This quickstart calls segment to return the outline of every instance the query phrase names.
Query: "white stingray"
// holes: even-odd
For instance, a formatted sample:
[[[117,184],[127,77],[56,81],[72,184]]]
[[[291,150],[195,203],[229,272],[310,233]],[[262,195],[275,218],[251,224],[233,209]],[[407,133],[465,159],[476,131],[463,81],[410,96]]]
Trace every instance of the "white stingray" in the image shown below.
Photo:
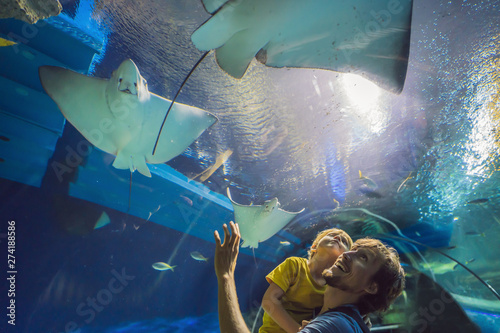
[[[153,150],[161,125],[171,101],[148,91],[146,80],[141,75],[133,60],[127,59],[113,73],[109,80],[86,76],[64,68],[51,66],[43,66],[39,68],[39,76],[44,89],[56,103],[67,120],[90,142],[99,149],[116,156],[112,166],[119,169],[128,169],[132,172],[137,170],[143,175],[152,177],[146,163],[156,164],[165,162],[180,154],[200,136],[202,132],[218,120],[214,115],[196,107],[177,103],[170,110],[154,155]]]
[[[233,205],[235,220],[238,224],[243,241],[242,247],[248,247],[257,248],[259,242],[263,242],[271,237],[286,226],[295,216],[303,211],[303,209],[298,212],[288,212],[281,209],[277,197],[267,201],[262,205],[242,205],[237,203],[232,200],[229,188],[227,188],[227,195]]]
[[[294,67],[327,69],[345,73],[358,74],[393,92],[398,92],[402,90],[406,74],[409,53],[412,0],[351,0],[347,1],[323,0],[203,0],[205,9],[214,15],[191,35],[191,39],[198,49],[206,51],[215,49],[217,61],[221,68],[234,77],[239,78],[243,76],[249,64],[255,56],[260,62],[273,67]]]

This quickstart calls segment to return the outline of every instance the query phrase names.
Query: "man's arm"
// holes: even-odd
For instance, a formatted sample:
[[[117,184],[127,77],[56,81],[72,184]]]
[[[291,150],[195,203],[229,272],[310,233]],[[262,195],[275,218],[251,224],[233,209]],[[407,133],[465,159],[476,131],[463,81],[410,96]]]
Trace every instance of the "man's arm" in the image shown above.
[[[250,332],[244,321],[238,302],[234,277],[234,273],[239,249],[240,234],[238,225],[230,221],[230,225],[232,234],[230,235],[227,225],[223,224],[224,234],[224,242],[221,246],[221,240],[217,231],[214,232],[216,246],[214,264],[218,282],[218,304],[220,333],[250,333]]]

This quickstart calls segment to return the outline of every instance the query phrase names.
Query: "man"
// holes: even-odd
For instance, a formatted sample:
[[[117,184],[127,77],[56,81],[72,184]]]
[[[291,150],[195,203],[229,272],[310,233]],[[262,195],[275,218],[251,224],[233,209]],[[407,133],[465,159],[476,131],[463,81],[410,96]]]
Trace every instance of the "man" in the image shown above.
[[[328,286],[324,296],[324,303],[319,315],[299,332],[306,333],[322,333],[367,332],[368,328],[363,323],[361,316],[374,311],[385,311],[394,300],[401,294],[405,283],[404,272],[399,262],[398,254],[393,248],[387,247],[375,239],[364,238],[355,242],[351,250],[340,255],[334,265],[322,273]],[[224,234],[224,241],[222,245],[218,232],[214,232],[216,247],[214,264],[218,282],[218,300],[220,329],[221,333],[250,333],[241,314],[237,298],[234,274],[239,247],[240,235],[238,225],[230,221],[231,233],[229,231],[227,225],[223,224]]]

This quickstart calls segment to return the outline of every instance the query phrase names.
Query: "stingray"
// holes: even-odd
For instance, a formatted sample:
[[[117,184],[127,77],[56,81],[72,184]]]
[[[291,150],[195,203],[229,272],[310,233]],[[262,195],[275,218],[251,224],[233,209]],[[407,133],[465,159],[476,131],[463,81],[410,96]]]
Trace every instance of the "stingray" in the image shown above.
[[[216,122],[217,118],[212,114],[196,107],[178,103],[171,106],[172,102],[149,91],[145,80],[132,60],[128,59],[122,62],[118,69],[113,72],[109,80],[86,76],[64,68],[52,66],[43,66],[39,68],[39,76],[44,89],[57,104],[64,116],[88,141],[101,150],[116,156],[112,166],[119,169],[129,169],[132,173],[136,170],[148,177],[152,176],[146,163],[156,164],[164,163],[180,154],[200,136],[205,130]],[[164,125],[163,132],[159,135],[161,125],[167,114],[167,109],[170,113]],[[158,143],[154,155],[153,150],[158,135]]]
[[[242,205],[237,203],[232,200],[229,188],[228,187],[227,192],[228,197],[233,205],[235,220],[238,224],[243,241],[242,247],[248,247],[257,248],[259,242],[262,242],[270,238],[287,225],[295,216],[303,211],[303,209],[298,212],[288,212],[281,209],[277,197],[267,201],[262,205]]]
[[[191,39],[197,48],[204,51],[215,50],[217,62],[222,69],[235,78],[241,78],[254,57],[263,64],[274,67],[291,67],[324,69],[361,75],[387,90],[398,93],[402,90],[406,74],[409,54],[412,0],[357,0],[345,1],[323,0],[306,1],[301,0],[203,0],[204,8],[213,15],[192,34]]]

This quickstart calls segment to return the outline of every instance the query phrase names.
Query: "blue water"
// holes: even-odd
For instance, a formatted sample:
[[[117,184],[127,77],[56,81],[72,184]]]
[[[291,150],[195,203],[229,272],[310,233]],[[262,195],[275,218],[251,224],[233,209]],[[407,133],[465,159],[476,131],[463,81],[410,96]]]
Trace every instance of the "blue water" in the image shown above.
[[[52,193],[46,189],[37,189],[2,180],[2,200],[5,204],[2,209],[3,216],[15,216],[18,237],[16,254],[18,270],[24,273],[17,275],[17,301],[26,309],[18,312],[17,320],[19,331],[56,332],[65,331],[67,325],[74,330],[105,332],[139,331],[139,326],[154,332],[186,326],[182,332],[203,332],[216,331],[217,320],[216,282],[212,260],[201,262],[192,259],[189,252],[196,250],[213,259],[213,244],[188,236],[175,257],[171,256],[182,234],[152,223],[147,223],[118,212],[110,213],[111,224],[86,235],[70,235],[64,224],[76,221],[66,220],[77,217],[70,199],[60,202],[52,200]],[[258,300],[252,296],[262,293],[262,284],[256,279],[272,268],[270,263],[242,254],[238,265],[241,270],[238,276],[242,290],[240,300],[243,309],[251,307]],[[175,270],[160,272],[151,268],[153,262],[170,260],[176,265]],[[81,203],[88,215],[97,205]],[[26,204],[34,200],[38,204],[27,211]],[[66,211],[66,216],[60,215],[54,216],[54,211]],[[137,230],[133,226],[134,222],[142,224]]]
[[[219,331],[218,322],[218,314],[208,314],[200,317],[188,317],[178,320],[170,320],[163,318],[156,318],[151,320],[134,322],[122,324],[117,327],[110,327],[102,330],[96,329],[89,330],[88,332],[117,333],[136,332],[183,332],[202,333],[215,332]],[[86,332],[84,328],[81,332]]]

